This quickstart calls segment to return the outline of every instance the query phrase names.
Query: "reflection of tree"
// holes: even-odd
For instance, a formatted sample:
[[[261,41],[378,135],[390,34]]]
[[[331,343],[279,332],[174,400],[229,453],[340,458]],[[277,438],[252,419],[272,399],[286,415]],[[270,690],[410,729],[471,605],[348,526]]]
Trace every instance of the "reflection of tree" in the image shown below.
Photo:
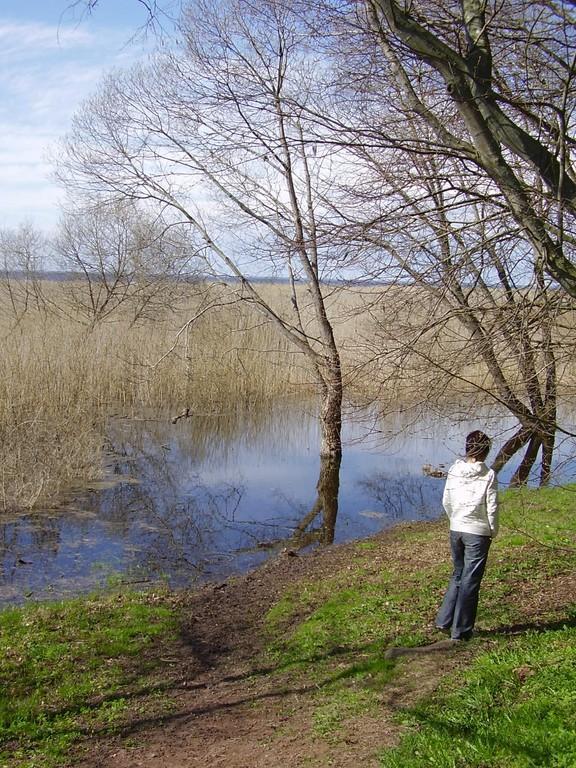
[[[61,545],[63,521],[60,516],[38,516],[35,520],[34,524],[31,530],[31,546],[34,551],[42,552],[46,554],[50,553],[55,557],[58,555]]]
[[[309,513],[300,521],[295,530],[293,537],[294,543],[301,547],[317,541],[323,544],[330,544],[334,542],[335,527],[338,509],[339,481],[341,457],[321,457],[320,471],[317,486],[317,497],[315,503]],[[307,529],[320,514],[322,517],[320,526],[312,529]]]
[[[420,519],[436,515],[438,511],[443,484],[429,478],[411,477],[399,478],[382,473],[378,473],[370,477],[357,482],[364,493],[372,498],[381,506],[383,516],[391,520],[406,519],[416,517]],[[431,490],[436,487],[438,498],[438,506],[431,499]]]
[[[124,482],[107,489],[94,499],[99,520],[105,521],[114,534],[127,543],[132,563],[128,570],[141,574],[168,574],[179,581],[184,576],[187,581],[192,572],[197,576],[205,572],[220,533],[233,519],[244,492],[242,487],[222,484],[212,489],[202,482],[197,474],[183,471],[178,453],[164,450],[161,444],[143,442],[140,446],[131,445],[125,454],[128,458],[124,467],[120,461],[120,474],[124,474],[129,465],[133,473],[143,481],[136,483]]]
[[[185,488],[178,487],[179,463],[173,464],[169,452],[157,452],[152,456],[140,448],[139,463],[145,461],[148,481],[134,485],[120,485],[110,491],[105,514],[114,521],[120,515],[128,525],[127,510],[132,510],[131,516],[139,529],[136,558],[142,568],[149,572],[166,570],[173,575],[185,572],[202,575],[214,557],[282,548],[301,549],[316,543],[329,544],[333,543],[338,507],[339,479],[341,456],[321,458],[316,498],[312,507],[295,525],[288,536],[276,537],[262,531],[262,522],[234,519],[245,489],[239,486],[223,486],[212,490],[197,479],[194,485],[187,483]],[[227,553],[213,552],[216,541],[222,537],[224,529],[240,539],[250,538],[254,542],[251,546],[230,547],[230,540],[224,544]]]
[[[337,519],[341,456],[322,456],[320,460],[320,467],[316,499],[311,509],[304,515],[293,529],[290,535],[283,538],[269,539],[259,542],[258,546],[273,549],[284,547],[290,550],[301,549],[316,543],[325,544],[332,544],[334,540],[336,519]],[[319,516],[320,524],[315,527],[311,527]]]
[[[140,495],[140,510],[146,517],[146,530],[142,531],[139,546],[138,560],[148,572],[155,569],[177,576],[182,573],[189,576],[192,569],[198,577],[207,572],[215,554],[214,549],[220,533],[234,517],[243,495],[243,488],[227,486],[214,491],[199,482],[189,491],[191,495],[183,501],[174,501],[169,505],[159,504],[157,497]]]
[[[285,534],[285,524],[235,518],[244,490],[241,483],[209,487],[201,482],[201,466],[209,456],[211,466],[223,460],[232,438],[250,441],[251,434],[246,418],[234,419],[227,414],[219,419],[201,420],[196,415],[188,430],[174,430],[174,425],[159,421],[144,422],[127,432],[121,429],[111,430],[111,446],[118,474],[143,478],[138,484],[121,484],[106,493],[107,501],[101,501],[98,517],[128,528],[134,524],[138,530],[137,550],[133,555],[143,569],[155,571],[203,573],[214,559],[278,548],[300,549],[315,543],[332,544],[338,507],[339,475],[341,460],[339,456],[321,458],[315,503]],[[254,424],[256,435],[261,434],[263,424]],[[271,431],[270,415],[266,413],[266,428]]]

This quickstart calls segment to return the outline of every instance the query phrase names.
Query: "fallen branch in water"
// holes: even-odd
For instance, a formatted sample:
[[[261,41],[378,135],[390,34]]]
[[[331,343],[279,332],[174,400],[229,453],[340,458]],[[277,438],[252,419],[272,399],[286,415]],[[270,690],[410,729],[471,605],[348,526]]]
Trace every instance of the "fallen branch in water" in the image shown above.
[[[182,413],[172,418],[171,422],[172,424],[176,424],[180,419],[184,418],[188,418],[192,416],[192,415],[189,408],[186,408]]]

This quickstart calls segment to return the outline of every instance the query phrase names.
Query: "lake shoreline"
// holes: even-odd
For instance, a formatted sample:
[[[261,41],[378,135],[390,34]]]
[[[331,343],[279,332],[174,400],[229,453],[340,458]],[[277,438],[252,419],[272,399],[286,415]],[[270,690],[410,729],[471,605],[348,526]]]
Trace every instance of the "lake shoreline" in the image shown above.
[[[329,760],[341,768],[354,768],[359,763],[376,766],[402,744],[407,732],[396,716],[435,691],[448,698],[477,661],[492,654],[496,660],[541,634],[553,650],[576,625],[574,553],[566,544],[556,547],[560,535],[576,540],[576,526],[572,513],[575,488],[512,491],[503,495],[503,528],[492,549],[482,597],[477,638],[464,648],[390,661],[384,655],[390,646],[420,647],[434,641],[433,617],[450,569],[446,521],[410,522],[355,542],[328,546],[300,556],[285,553],[246,574],[192,589],[132,595],[121,592],[49,606],[32,606],[0,612],[0,626],[7,630],[3,643],[14,642],[20,628],[31,634],[14,652],[7,646],[2,660],[12,702],[26,682],[20,665],[38,659],[40,681],[29,680],[46,708],[38,736],[11,738],[23,759],[9,761],[0,750],[7,768],[21,768],[25,754],[42,754],[41,765],[48,767],[72,764],[81,768],[102,768],[113,763],[117,768],[169,768],[195,764],[261,768],[307,761]],[[67,663],[79,689],[73,702],[55,701],[53,676],[59,663]],[[84,718],[65,722],[72,741],[61,747],[56,763],[47,758],[46,745],[62,732],[62,713],[91,712],[92,726]],[[517,661],[507,674],[532,680],[555,666],[551,661],[533,666]],[[100,665],[109,679],[84,687],[78,683],[94,663]],[[105,649],[92,653],[89,666],[82,656],[96,640]],[[132,625],[125,650],[120,649],[121,636]],[[68,626],[71,640],[61,644]],[[53,648],[61,647],[62,662]]]

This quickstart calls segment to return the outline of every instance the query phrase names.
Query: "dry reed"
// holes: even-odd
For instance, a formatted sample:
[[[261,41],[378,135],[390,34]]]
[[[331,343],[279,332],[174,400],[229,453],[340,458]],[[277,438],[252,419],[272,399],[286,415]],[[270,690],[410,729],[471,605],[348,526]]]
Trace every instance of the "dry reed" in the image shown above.
[[[134,323],[127,307],[104,322],[93,324],[66,302],[65,284],[42,285],[44,302],[28,302],[27,307],[4,304],[5,311],[0,320],[4,351],[0,359],[0,507],[6,509],[32,506],[57,494],[62,488],[99,475],[106,418],[113,413],[133,414],[149,408],[176,414],[187,408],[208,413],[282,396],[309,395],[314,389],[313,379],[304,357],[295,351],[270,322],[248,305],[234,302],[232,291],[218,286],[190,287],[178,310],[168,309],[160,316]],[[285,286],[263,285],[266,298],[281,312],[290,304]],[[193,324],[185,325],[197,314],[201,314]]]
[[[51,498],[65,487],[100,475],[106,419],[113,413],[132,414],[151,409],[176,415],[186,409],[211,413],[287,396],[309,397],[316,385],[307,362],[252,305],[235,301],[235,289],[215,285],[183,287],[178,308],[166,307],[163,313],[136,323],[128,305],[97,325],[76,311],[67,298],[65,283],[43,283],[40,300],[4,301],[0,324],[4,347],[0,362],[0,509],[30,507]],[[420,317],[433,316],[434,309],[413,289],[398,286],[387,289],[371,286],[364,288],[328,288],[326,301],[341,353],[347,394],[361,400],[376,398],[383,404],[429,402],[467,390],[450,369],[430,376],[431,364],[425,356],[409,355],[403,345]],[[462,371],[471,382],[490,386],[484,366],[465,357],[467,342],[453,322],[447,328],[423,339],[425,354],[451,364],[447,350],[457,351],[452,360],[464,360]],[[265,284],[259,287],[264,297],[281,315],[290,316],[291,304],[287,285]],[[301,319],[313,335],[313,313],[306,305],[306,290],[300,287]],[[562,368],[563,381],[572,381],[565,364]]]

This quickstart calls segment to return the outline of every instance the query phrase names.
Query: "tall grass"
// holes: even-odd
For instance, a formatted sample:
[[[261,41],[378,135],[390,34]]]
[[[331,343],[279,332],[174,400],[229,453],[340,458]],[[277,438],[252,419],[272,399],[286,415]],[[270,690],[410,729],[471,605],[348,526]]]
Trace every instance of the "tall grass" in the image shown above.
[[[35,286],[34,292],[0,281],[0,334],[3,344],[0,359],[0,508],[29,507],[54,495],[67,485],[99,474],[105,421],[113,413],[141,413],[143,409],[161,410],[175,416],[184,410],[212,412],[286,396],[311,396],[316,390],[313,372],[306,359],[253,304],[238,300],[238,286],[182,285],[178,297],[173,290],[163,310],[136,317],[128,301],[103,321],[95,324],[75,300],[83,286],[77,283],[72,293],[67,283],[46,282]],[[420,403],[426,408],[441,398],[456,397],[473,389],[453,375],[453,364],[445,359],[448,348],[457,347],[466,367],[465,377],[490,388],[484,366],[466,355],[466,340],[460,335],[451,340],[449,331],[424,341],[427,356],[399,354],[407,317],[411,325],[432,309],[415,289],[405,286],[352,288],[326,287],[326,303],[341,355],[346,393],[359,399],[378,398],[383,408]],[[297,322],[287,285],[263,284],[258,290],[279,315]],[[300,320],[312,338],[315,334],[314,314],[305,286],[299,286]],[[444,363],[444,373],[431,372],[430,356]],[[568,382],[567,371],[562,368],[563,381]]]
[[[0,368],[0,508],[29,507],[54,495],[65,486],[99,474],[105,419],[113,413],[137,414],[146,409],[162,410],[174,416],[186,409],[214,412],[282,396],[313,394],[314,380],[306,359],[287,342],[267,319],[252,307],[235,301],[231,290],[218,286],[188,287],[178,309],[166,309],[162,314],[135,322],[128,308],[113,315],[108,321],[95,324],[66,303],[65,284],[44,285],[43,303],[16,306],[5,301],[0,321],[0,334],[3,340]],[[263,286],[267,299],[281,312],[289,305],[289,294],[283,285]]]

